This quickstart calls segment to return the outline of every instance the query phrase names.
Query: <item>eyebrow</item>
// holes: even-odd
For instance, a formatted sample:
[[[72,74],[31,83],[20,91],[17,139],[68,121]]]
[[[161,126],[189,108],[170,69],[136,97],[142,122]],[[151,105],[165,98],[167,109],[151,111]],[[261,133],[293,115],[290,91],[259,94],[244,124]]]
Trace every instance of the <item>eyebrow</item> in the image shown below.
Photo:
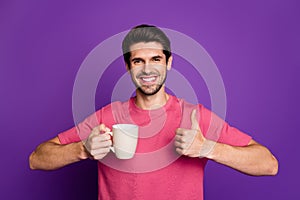
[[[162,59],[163,57],[159,55],[155,56],[154,56],[150,59],[155,59],[159,58]]]
[[[132,63],[134,61],[144,61],[144,59],[139,57],[135,57],[137,58],[133,58],[131,59]],[[153,59],[157,59],[158,58],[162,59],[163,57],[164,56],[157,55],[150,58]]]

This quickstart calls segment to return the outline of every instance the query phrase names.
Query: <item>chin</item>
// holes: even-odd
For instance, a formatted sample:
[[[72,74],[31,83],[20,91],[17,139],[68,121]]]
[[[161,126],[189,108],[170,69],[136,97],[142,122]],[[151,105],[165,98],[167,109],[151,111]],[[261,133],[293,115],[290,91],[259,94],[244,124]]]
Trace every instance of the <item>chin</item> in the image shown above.
[[[161,90],[162,86],[163,85],[158,85],[160,86],[156,86],[156,88],[152,90],[145,90],[140,87],[138,89],[140,92],[141,93],[147,96],[155,95],[157,93]]]

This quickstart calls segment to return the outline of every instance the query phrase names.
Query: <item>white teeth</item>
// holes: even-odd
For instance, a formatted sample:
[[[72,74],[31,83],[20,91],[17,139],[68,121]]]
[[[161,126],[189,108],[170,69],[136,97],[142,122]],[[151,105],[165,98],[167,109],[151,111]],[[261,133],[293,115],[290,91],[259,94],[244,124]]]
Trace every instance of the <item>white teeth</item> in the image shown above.
[[[151,77],[149,78],[142,78],[142,80],[146,82],[150,82],[155,80],[155,77]]]

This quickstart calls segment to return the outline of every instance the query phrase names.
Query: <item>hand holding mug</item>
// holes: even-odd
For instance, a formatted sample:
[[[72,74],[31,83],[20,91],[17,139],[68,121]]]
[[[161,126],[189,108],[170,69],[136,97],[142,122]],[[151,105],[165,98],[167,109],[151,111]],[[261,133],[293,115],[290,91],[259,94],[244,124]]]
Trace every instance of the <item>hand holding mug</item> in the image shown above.
[[[93,159],[98,160],[100,160],[106,156],[109,152],[112,145],[111,137],[109,133],[107,133],[111,130],[104,125],[105,124],[99,124],[101,125],[95,127],[92,131],[88,138],[86,140],[84,144],[85,144],[85,147],[88,151]]]

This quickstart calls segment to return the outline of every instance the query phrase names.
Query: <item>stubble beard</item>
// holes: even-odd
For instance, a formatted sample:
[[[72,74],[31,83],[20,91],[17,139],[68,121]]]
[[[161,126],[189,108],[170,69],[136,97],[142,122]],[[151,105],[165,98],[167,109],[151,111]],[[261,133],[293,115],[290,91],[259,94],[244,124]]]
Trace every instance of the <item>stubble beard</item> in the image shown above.
[[[160,91],[166,80],[167,74],[168,73],[166,73],[163,80],[162,79],[161,83],[155,84],[157,85],[143,86],[139,85],[138,82],[134,81],[133,81],[135,85],[140,93],[146,96],[149,96],[154,95]],[[146,92],[148,91],[142,88],[144,87],[148,87],[146,88],[155,87],[152,91]]]

